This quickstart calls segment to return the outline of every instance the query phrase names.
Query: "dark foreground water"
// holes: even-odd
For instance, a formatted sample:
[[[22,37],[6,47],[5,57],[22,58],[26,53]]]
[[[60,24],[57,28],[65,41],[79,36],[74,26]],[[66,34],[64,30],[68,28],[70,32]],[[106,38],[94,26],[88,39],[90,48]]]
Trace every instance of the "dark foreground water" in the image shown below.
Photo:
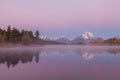
[[[0,48],[0,80],[120,80],[120,47],[118,46],[43,46],[39,47],[24,47],[4,48]]]

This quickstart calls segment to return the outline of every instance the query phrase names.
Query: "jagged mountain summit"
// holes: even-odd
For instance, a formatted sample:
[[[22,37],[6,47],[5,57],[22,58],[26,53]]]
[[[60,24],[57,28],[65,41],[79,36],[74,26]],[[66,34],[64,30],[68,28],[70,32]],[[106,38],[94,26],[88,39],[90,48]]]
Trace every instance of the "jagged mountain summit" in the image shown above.
[[[40,36],[40,39],[42,39],[46,41],[51,41],[52,39],[46,36]]]
[[[96,37],[92,34],[94,33],[88,32],[83,33],[81,36],[83,39],[87,39],[94,38]]]
[[[90,32],[86,32],[81,35],[72,40],[72,43],[88,43],[93,41],[97,39],[94,35],[94,34]]]
[[[50,38],[46,36],[41,36],[40,38],[46,41],[54,41],[60,43],[66,44],[70,44],[71,42],[71,40],[63,36],[58,37]]]
[[[62,36],[58,37],[50,38],[46,36],[39,37],[42,39],[46,41],[54,41],[59,43],[68,44],[78,44],[82,43],[80,44],[87,43],[97,40],[101,39],[103,38],[99,38],[95,37],[95,35],[93,33],[89,32],[84,32],[84,33],[77,37],[73,39],[72,40],[66,37]]]
[[[71,42],[71,40],[63,36],[56,38],[54,41],[61,43],[68,44],[72,43]]]

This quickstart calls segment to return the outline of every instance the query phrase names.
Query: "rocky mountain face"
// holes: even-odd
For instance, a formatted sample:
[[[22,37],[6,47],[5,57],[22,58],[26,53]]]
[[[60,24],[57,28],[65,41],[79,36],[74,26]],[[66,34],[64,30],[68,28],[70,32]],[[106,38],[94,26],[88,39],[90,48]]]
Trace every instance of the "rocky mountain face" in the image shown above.
[[[77,44],[75,43],[82,43],[80,44],[84,43],[88,43],[96,40],[97,38],[93,35],[94,34],[90,32],[86,32],[81,35],[72,40],[72,44],[73,43]]]
[[[73,39],[72,40],[68,38],[63,36],[52,38],[47,37],[45,36],[40,38],[46,41],[54,41],[59,43],[68,44],[81,44],[88,43],[92,42],[96,40],[102,40],[102,38],[100,38],[94,37],[96,36],[92,33],[90,32],[86,32],[77,37]]]

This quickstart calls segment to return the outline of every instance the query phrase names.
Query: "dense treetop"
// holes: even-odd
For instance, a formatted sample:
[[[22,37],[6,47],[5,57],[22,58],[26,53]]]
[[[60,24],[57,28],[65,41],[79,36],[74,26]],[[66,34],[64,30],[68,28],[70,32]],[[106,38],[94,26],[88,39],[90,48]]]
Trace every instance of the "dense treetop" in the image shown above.
[[[0,42],[2,43],[6,42],[4,43],[23,43],[24,44],[35,43],[36,40],[40,40],[39,39],[40,34],[38,30],[35,32],[35,33],[34,35],[32,31],[23,30],[21,31],[14,27],[12,28],[9,24],[6,30],[0,28]]]

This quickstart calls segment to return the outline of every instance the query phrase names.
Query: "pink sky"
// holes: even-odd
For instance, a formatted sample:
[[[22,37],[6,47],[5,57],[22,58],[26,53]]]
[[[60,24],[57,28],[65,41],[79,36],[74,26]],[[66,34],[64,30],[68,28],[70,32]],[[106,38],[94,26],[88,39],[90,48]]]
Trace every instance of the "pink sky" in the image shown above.
[[[21,25],[23,29],[26,25],[26,27],[31,29],[31,26],[33,30],[33,25],[35,30],[39,28],[44,31],[63,30],[72,29],[70,30],[76,29],[74,30],[81,29],[85,28],[84,29],[83,31],[87,30],[89,28],[103,28],[105,27],[110,28],[108,27],[119,28],[120,26],[120,0],[0,0],[0,25],[3,26],[3,25],[5,26],[9,24],[21,28]]]

